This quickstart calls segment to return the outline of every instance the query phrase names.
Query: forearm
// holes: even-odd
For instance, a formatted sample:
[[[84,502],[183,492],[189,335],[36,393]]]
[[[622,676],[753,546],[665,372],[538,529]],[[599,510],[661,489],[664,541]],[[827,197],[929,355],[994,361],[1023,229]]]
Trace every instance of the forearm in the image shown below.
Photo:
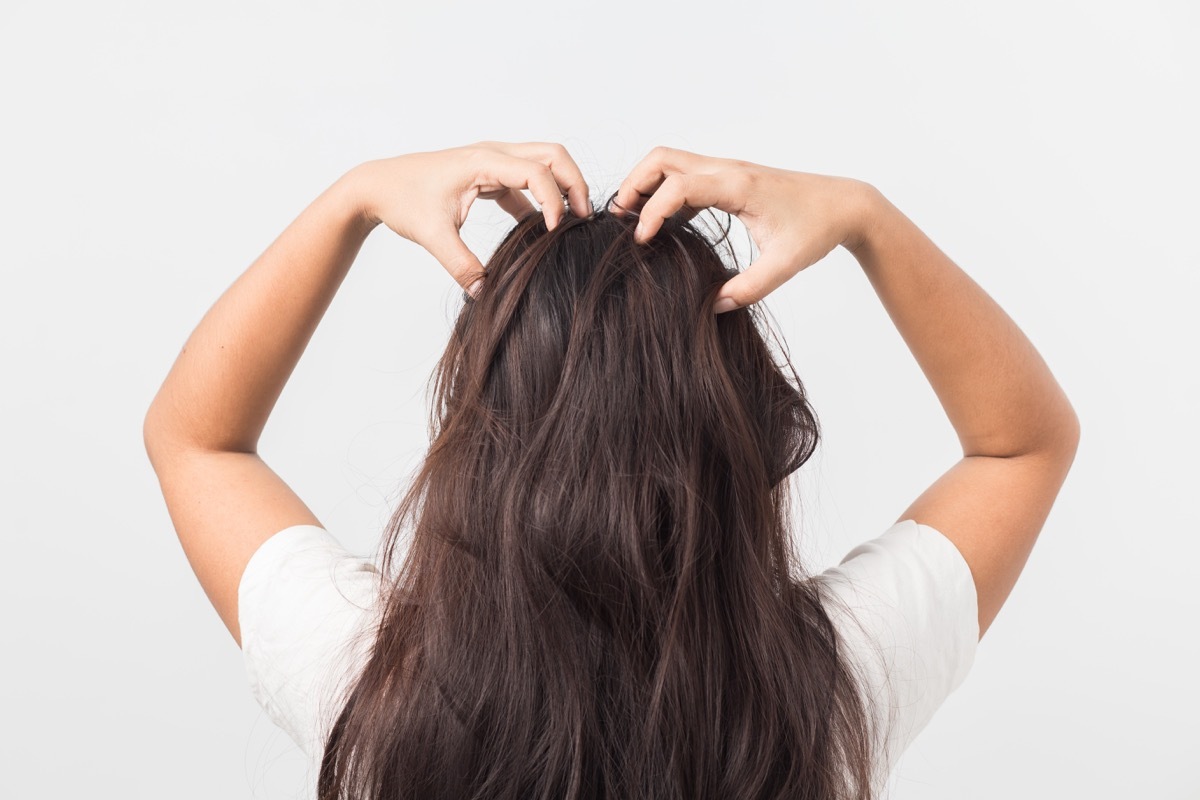
[[[190,335],[146,414],[144,432],[148,448],[177,446],[216,451],[254,452],[271,410],[373,225],[361,213],[351,170],[318,196],[217,300]]]
[[[1078,436],[1078,421],[1070,402],[1036,349],[1002,308],[881,193],[871,188],[868,219],[862,236],[852,250],[882,303],[933,388],[959,438],[964,455],[1010,456],[1055,449],[1073,449]]]

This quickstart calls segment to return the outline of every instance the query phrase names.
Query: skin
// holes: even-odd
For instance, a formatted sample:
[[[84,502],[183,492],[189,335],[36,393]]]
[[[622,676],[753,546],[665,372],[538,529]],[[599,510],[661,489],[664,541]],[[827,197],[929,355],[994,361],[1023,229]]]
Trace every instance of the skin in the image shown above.
[[[1080,436],[1079,418],[1040,354],[1001,307],[877,189],[862,181],[785,170],[658,147],[633,169],[620,188],[614,205],[639,213],[638,240],[649,240],[667,215],[713,206],[740,217],[760,250],[759,258],[722,287],[716,309],[719,313],[754,303],[841,244],[853,254],[935,392],[959,438],[963,455],[898,517],[935,527],[956,545],[971,570],[977,590],[979,633],[981,639],[1016,583],[1074,459]]]
[[[559,144],[483,142],[471,146],[365,162],[346,173],[311,203],[219,298],[192,332],[147,411],[143,429],[145,445],[185,554],[215,609],[240,647],[236,593],[244,568],[259,545],[276,532],[296,524],[321,524],[315,515],[257,453],[257,442],[277,399],[368,234],[381,223],[426,248],[465,290],[482,274],[482,266],[458,235],[475,198],[491,199],[517,218],[534,208],[520,190],[528,189],[542,207],[551,229],[567,214],[562,197],[568,196],[570,212],[583,217],[591,213],[587,186],[577,165]]]
[[[664,219],[679,212],[686,218],[709,206],[736,215],[746,226],[761,254],[756,261],[724,285],[717,298],[716,313],[721,313],[759,301],[803,269],[814,264],[839,245],[859,235],[868,213],[859,196],[866,184],[854,179],[782,170],[738,160],[707,157],[683,151],[659,147],[637,164],[620,186],[613,205],[613,214],[638,213],[635,241],[646,242],[660,229]]]
[[[875,188],[859,180],[791,171],[657,147],[623,181],[612,210],[639,215],[638,241],[648,241],[673,212],[688,216],[709,205],[739,216],[760,250],[760,258],[722,287],[717,313],[756,302],[840,245],[852,252],[935,391],[962,443],[963,457],[899,516],[933,526],[956,544],[970,568],[977,588],[981,638],[1014,585],[1074,458],[1080,428],[1073,409],[1038,353],[1002,309]],[[521,189],[537,199],[551,229],[568,213],[587,217],[592,211],[582,173],[565,149],[556,144],[483,142],[468,146],[366,162],[344,174],[309,205],[210,308],[188,339],[144,417],[144,441],[185,554],[214,607],[240,647],[236,594],[244,568],[259,545],[286,526],[322,523],[256,451],[268,416],[367,235],[380,224],[426,248],[458,284],[469,291],[484,271],[458,234],[474,199],[491,199],[518,219],[534,208]]]

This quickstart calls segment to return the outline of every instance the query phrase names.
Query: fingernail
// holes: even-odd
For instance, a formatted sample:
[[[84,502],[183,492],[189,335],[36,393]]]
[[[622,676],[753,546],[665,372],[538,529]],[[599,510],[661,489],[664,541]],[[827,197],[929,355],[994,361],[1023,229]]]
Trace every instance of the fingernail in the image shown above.
[[[635,241],[640,241],[644,238],[645,232],[645,228],[643,223],[639,222],[635,228],[634,235]]]
[[[484,279],[480,278],[473,282],[467,289],[468,294],[473,298],[477,296],[478,291]]]
[[[727,297],[717,300],[714,306],[714,311],[718,314],[727,312],[738,308],[736,301]]]

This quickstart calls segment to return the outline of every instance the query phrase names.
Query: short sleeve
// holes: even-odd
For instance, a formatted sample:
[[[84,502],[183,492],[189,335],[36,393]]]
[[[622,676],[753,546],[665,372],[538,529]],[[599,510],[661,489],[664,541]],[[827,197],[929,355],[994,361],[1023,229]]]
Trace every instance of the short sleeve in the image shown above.
[[[351,555],[327,529],[313,525],[298,525],[281,530],[262,543],[248,562],[238,586],[238,611],[243,658],[253,696],[275,724],[285,731],[309,758],[319,759],[327,734],[346,699],[346,684],[369,656],[369,634],[374,632],[380,575],[374,563]]]
[[[886,735],[886,741],[876,741],[884,779],[889,776],[900,755],[922,731],[948,696],[963,682],[974,661],[979,636],[977,596],[973,576],[958,548],[938,530],[910,519],[899,521],[878,537],[854,547],[839,564],[815,576],[841,602],[826,605],[868,692],[868,709],[874,718],[877,734]]]

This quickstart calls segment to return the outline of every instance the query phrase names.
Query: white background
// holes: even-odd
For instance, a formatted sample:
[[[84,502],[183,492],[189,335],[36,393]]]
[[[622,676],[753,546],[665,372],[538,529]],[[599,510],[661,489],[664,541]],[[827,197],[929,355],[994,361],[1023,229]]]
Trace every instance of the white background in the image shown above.
[[[142,416],[180,347],[208,306],[324,187],[361,160],[492,139],[561,141],[576,155],[598,201],[657,143],[793,169],[858,177],[877,185],[1003,306],[1038,347],[1082,417],[1082,442],[1075,465],[1014,593],[980,646],[974,670],[906,755],[894,779],[895,798],[1200,798],[1196,624],[1197,488],[1197,141],[1197,10],[1191,3],[1012,2],[985,8],[956,2],[475,4],[340,3],[5,3],[0,8],[0,226],[4,572],[0,753],[7,796],[293,797],[302,784],[304,759],[252,702],[238,649],[196,582],[176,538],[141,442]],[[406,476],[426,446],[424,388],[462,294],[426,252],[382,228],[372,234],[280,401],[261,442],[262,454],[352,551],[370,553]],[[881,531],[960,455],[952,427],[855,262],[840,249],[768,298],[825,428],[822,449],[803,471],[802,545],[820,568]],[[509,222],[480,202],[463,234],[484,258]]]

